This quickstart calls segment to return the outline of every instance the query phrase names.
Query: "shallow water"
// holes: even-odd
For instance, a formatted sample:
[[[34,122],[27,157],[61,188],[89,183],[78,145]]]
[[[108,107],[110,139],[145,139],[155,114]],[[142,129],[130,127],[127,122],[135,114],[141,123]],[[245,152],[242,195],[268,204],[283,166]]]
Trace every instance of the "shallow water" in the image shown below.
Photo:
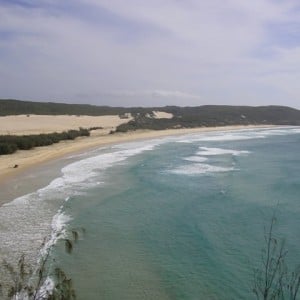
[[[298,128],[243,130],[228,132],[197,134],[124,144],[86,154],[62,169],[62,175],[40,190],[0,208],[1,222],[0,240],[5,241],[14,237],[15,250],[30,253],[32,248],[27,245],[28,240],[38,248],[38,243],[49,231],[53,216],[61,206],[59,222],[68,221],[67,215],[73,218],[66,223],[69,228],[84,228],[86,232],[82,239],[77,243],[71,256],[67,255],[59,243],[53,254],[73,280],[79,299],[252,299],[251,286],[253,267],[259,265],[265,224],[267,226],[276,205],[278,222],[275,232],[286,238],[289,251],[288,260],[292,266],[297,263],[300,240],[299,200],[300,190],[299,174],[300,168],[300,132]],[[0,251],[9,251],[11,244],[6,241]],[[19,221],[11,224],[14,217]]]

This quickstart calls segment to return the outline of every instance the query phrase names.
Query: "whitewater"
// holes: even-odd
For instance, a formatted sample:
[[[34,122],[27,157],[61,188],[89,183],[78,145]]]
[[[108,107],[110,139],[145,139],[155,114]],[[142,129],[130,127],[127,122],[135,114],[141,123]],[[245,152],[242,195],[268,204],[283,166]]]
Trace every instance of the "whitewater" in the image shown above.
[[[0,257],[14,263],[23,253],[33,265],[44,254],[45,248],[54,246],[52,255],[72,279],[79,299],[253,299],[251,292],[251,282],[253,267],[260,264],[264,228],[273,212],[274,207],[278,207],[278,234],[286,239],[289,252],[289,263],[294,266],[299,259],[296,252],[300,245],[299,226],[299,205],[300,185],[298,178],[300,167],[300,131],[298,127],[278,127],[272,128],[203,133],[126,143],[94,150],[68,159],[55,178],[49,178],[48,184],[32,193],[19,197],[0,207]],[[86,233],[77,244],[72,255],[67,255],[58,240],[74,228],[84,228]],[[47,243],[41,248],[46,237]]]

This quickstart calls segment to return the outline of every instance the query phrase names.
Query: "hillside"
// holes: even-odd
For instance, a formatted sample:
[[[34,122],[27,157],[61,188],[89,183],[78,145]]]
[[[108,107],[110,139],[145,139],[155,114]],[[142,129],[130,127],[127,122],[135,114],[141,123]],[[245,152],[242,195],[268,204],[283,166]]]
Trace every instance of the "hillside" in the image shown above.
[[[134,119],[117,127],[117,131],[124,132],[129,130],[144,129],[148,129],[159,130],[173,128],[183,128],[204,127],[234,125],[267,124],[282,125],[300,125],[300,111],[293,108],[281,106],[262,106],[258,107],[244,106],[237,106],[209,105],[194,107],[183,107],[173,106],[144,108],[140,107],[135,107],[129,108],[119,107],[99,106],[83,104],[50,103],[12,100],[0,100],[0,116],[27,114],[50,115],[88,115],[92,116],[115,115],[123,115],[130,112],[134,117]],[[153,111],[159,111],[168,113],[174,116],[171,118],[154,118]]]
[[[0,116],[13,115],[29,114],[46,115],[87,115],[92,116],[113,115],[117,115],[122,114],[128,111],[128,109],[115,107],[103,106],[97,106],[85,104],[67,104],[63,103],[43,102],[22,101],[18,100],[6,99],[2,99],[0,102]]]
[[[169,119],[153,119],[141,114],[135,117],[135,119],[126,124],[121,125],[116,129],[119,131],[123,131],[139,129],[155,129],[153,130],[172,128],[182,128],[205,127],[219,126],[236,125],[257,125],[261,124],[286,125],[300,125],[300,111],[289,107],[277,106],[263,106],[259,107],[241,106],[201,106],[199,107],[169,107],[159,108],[160,111],[164,111],[173,114],[173,118]]]

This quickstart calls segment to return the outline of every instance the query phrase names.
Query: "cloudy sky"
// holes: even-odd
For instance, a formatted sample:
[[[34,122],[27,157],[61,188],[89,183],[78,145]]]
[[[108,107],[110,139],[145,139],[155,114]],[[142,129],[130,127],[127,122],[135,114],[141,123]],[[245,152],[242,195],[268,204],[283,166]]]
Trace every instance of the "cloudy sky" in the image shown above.
[[[143,106],[224,104],[231,105],[285,105],[300,108],[300,0],[125,0],[0,0],[0,98],[11,98],[76,103],[93,103],[101,105]]]

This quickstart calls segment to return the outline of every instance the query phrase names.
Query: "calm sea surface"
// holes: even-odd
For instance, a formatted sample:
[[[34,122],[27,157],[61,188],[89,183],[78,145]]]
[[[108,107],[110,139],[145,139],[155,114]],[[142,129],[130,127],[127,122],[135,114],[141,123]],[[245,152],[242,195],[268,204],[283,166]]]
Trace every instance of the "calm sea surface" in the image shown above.
[[[252,292],[253,268],[261,265],[261,250],[264,245],[264,226],[268,226],[275,207],[278,221],[275,228],[276,235],[285,238],[288,251],[288,264],[292,269],[300,260],[300,151],[300,129],[292,126],[273,129],[245,130],[196,134],[124,144],[102,149],[77,157],[74,162],[65,166],[58,177],[42,189],[19,198],[0,208],[0,255],[12,258],[24,253],[33,260],[44,236],[52,234],[55,243],[55,233],[65,229],[85,228],[85,233],[75,246],[73,254],[67,255],[59,241],[51,254],[72,279],[79,299],[135,300],[146,299],[254,299]]]

